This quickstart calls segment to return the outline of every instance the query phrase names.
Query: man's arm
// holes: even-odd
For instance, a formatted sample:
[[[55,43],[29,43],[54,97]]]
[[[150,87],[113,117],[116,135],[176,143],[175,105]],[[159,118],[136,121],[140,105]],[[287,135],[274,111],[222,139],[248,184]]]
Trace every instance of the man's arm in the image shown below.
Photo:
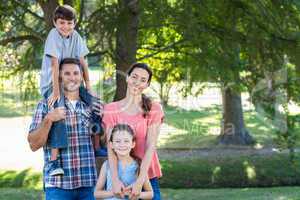
[[[65,110],[63,107],[59,107],[48,113],[44,118],[40,124],[39,127],[29,133],[27,139],[29,143],[30,147],[32,151],[36,151],[45,145],[47,141],[49,132],[53,122],[58,121],[65,118]]]

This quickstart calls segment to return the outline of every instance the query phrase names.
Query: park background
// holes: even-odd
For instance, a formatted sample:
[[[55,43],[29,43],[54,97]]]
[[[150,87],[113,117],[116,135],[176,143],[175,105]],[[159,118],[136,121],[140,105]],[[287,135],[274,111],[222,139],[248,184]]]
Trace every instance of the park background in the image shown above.
[[[86,42],[90,51],[88,58],[93,89],[106,103],[123,98],[126,87],[124,74],[133,62],[144,62],[150,65],[154,73],[153,81],[146,93],[154,99],[162,103],[165,113],[165,120],[160,133],[158,149],[164,175],[160,181],[164,199],[172,200],[181,199],[299,199],[300,171],[299,144],[300,98],[300,0],[99,0],[10,0],[1,2],[0,7],[0,156],[0,199],[42,199],[41,171],[42,167],[42,151],[31,153],[26,138],[32,114],[40,97],[38,89],[43,47],[47,34],[52,27],[52,12],[60,4],[68,4],[73,6],[78,14],[76,30],[80,33]]]

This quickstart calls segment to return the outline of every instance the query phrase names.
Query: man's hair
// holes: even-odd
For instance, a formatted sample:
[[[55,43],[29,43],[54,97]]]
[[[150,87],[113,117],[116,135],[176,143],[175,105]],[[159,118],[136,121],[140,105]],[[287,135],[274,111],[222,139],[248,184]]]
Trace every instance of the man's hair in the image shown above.
[[[60,63],[59,70],[62,70],[63,65],[66,64],[74,64],[78,66],[81,72],[82,72],[82,70],[79,59],[73,58],[64,58]]]
[[[76,21],[76,13],[75,9],[68,5],[61,5],[63,6],[58,6],[55,10],[53,14],[53,19],[55,23],[56,21],[56,20],[60,18],[60,19],[69,20],[74,20],[75,23]]]

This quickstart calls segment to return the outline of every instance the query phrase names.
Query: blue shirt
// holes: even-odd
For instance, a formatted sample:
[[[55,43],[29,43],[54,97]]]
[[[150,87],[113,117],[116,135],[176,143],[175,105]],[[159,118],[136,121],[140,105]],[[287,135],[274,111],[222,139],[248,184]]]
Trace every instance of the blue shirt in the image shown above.
[[[134,183],[136,181],[137,177],[138,163],[135,161],[134,161],[128,165],[123,168],[120,161],[118,161],[118,175],[121,182],[123,183],[125,187],[130,185]],[[106,170],[106,182],[105,189],[108,191],[112,191],[112,176],[108,161],[105,161],[103,165],[105,166]],[[107,198],[104,200],[120,200],[120,198],[112,197],[114,198]]]
[[[61,36],[55,27],[49,33],[45,42],[43,58],[40,79],[40,90],[42,95],[45,96],[46,92],[52,87],[52,76],[51,57],[57,58],[59,63],[62,59],[67,58],[76,58],[78,59],[85,56],[89,53],[88,49],[85,43],[77,31],[75,30],[67,37]]]
[[[65,98],[66,117],[65,121],[68,138],[68,147],[66,148],[60,149],[60,153],[64,175],[62,176],[50,176],[45,173],[45,167],[50,160],[51,150],[47,143],[43,146],[44,160],[44,178],[43,180],[46,186],[56,187],[66,189],[75,189],[81,187],[92,187],[96,186],[97,176],[95,158],[89,127],[91,118],[91,112],[87,105],[83,101],[79,100],[74,108],[69,100]],[[39,102],[30,127],[29,134],[37,128],[39,127],[47,113],[52,110],[47,106],[47,100],[45,99]]]

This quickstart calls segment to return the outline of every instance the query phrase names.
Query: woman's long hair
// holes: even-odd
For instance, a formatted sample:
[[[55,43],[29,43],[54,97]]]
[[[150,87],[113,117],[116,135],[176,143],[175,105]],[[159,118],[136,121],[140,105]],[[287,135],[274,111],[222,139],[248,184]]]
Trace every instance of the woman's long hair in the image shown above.
[[[143,69],[147,71],[149,76],[147,83],[150,84],[152,76],[152,72],[148,65],[144,63],[133,63],[131,67],[128,72],[128,75],[129,77],[135,68],[139,68]],[[144,94],[142,94],[142,104],[141,106],[143,110],[143,117],[145,118],[149,113],[151,109],[151,105],[152,105],[151,99]]]

